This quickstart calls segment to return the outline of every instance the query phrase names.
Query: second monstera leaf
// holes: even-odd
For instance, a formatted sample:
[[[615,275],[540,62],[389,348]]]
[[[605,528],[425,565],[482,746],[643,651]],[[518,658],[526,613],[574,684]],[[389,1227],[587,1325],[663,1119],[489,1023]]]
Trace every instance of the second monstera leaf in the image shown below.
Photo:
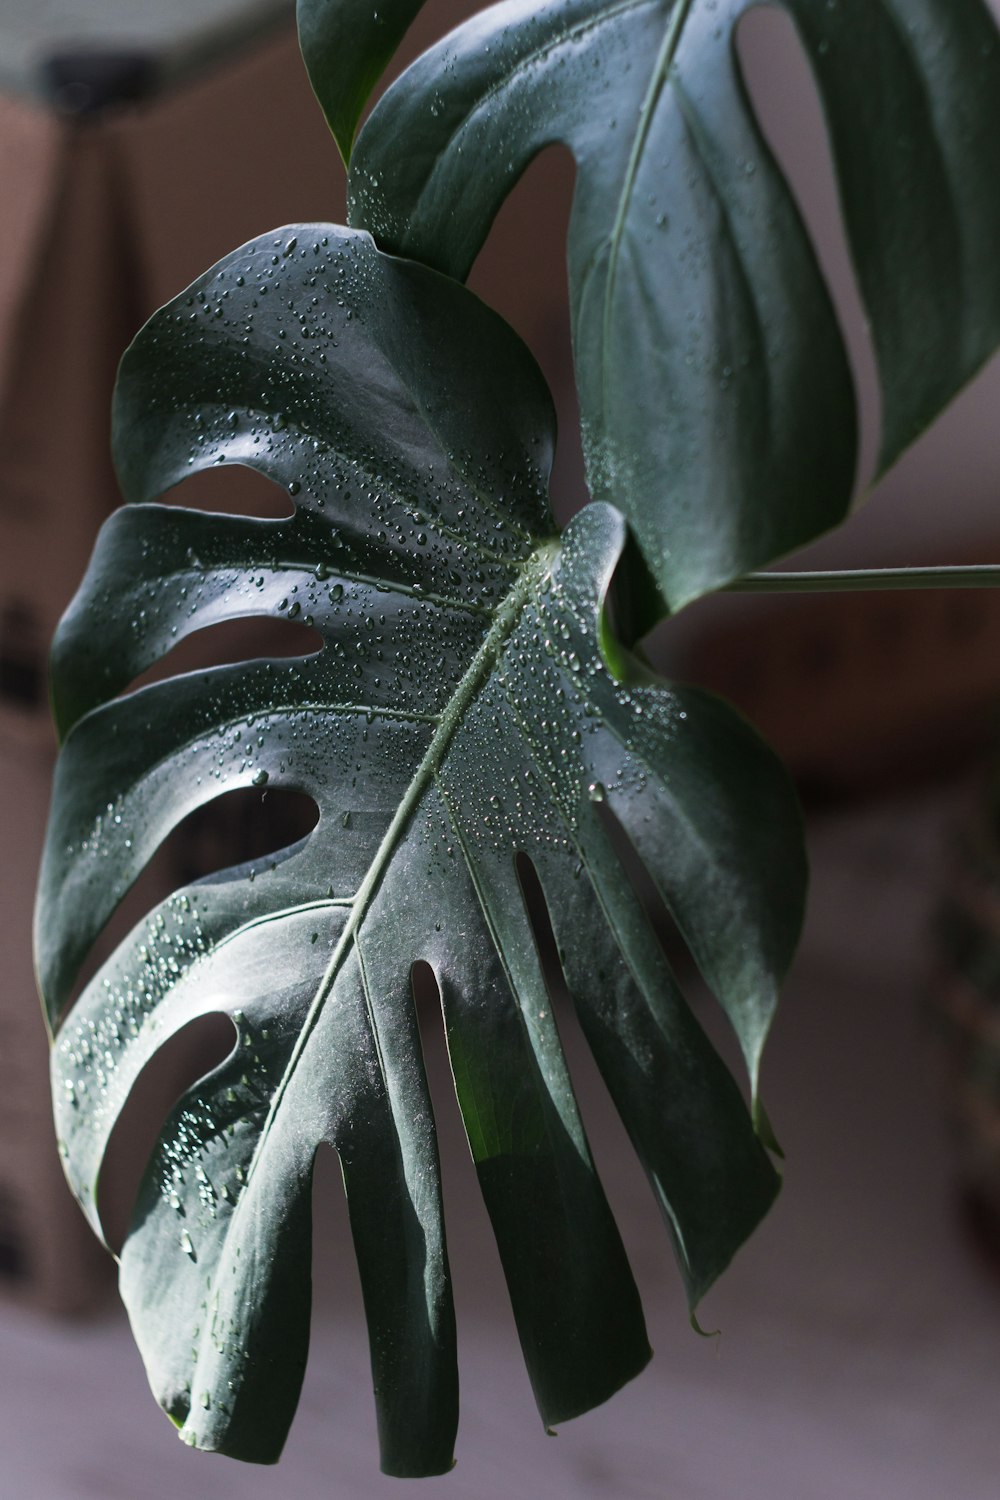
[[[454,1332],[434,1130],[411,990],[411,966],[424,959],[437,975],[455,1083],[540,1411],[550,1424],[594,1406],[642,1367],[649,1355],[638,1296],[585,1139],[517,875],[518,855],[534,862],[583,1029],[661,1204],[692,1305],[770,1205],[778,1182],[742,1097],[685,1003],[607,836],[606,809],[627,829],[739,1037],[755,1084],[758,1056],[800,924],[805,873],[796,803],[780,765],[737,715],[703,693],[666,687],[616,646],[602,605],[626,532],[612,506],[591,505],[558,537],[544,496],[553,438],[550,400],[530,356],[507,327],[455,282],[379,253],[365,234],[305,224],[238,249],[149,322],[124,359],[116,405],[116,443],[127,505],[107,525],[55,645],[53,694],[64,738],[39,903],[37,957],[51,1022],[57,1123],[70,1181],[97,1229],[96,1180],[115,1122],[144,1067],[172,1034],[207,1012],[232,1018],[233,1053],[180,1099],[164,1126],[141,1187],[121,1261],[121,1286],[156,1396],[192,1444],[263,1462],[277,1457],[297,1400],[308,1340],[311,1164],[321,1141],[340,1153],[368,1317],[384,1468],[403,1475],[441,1471],[451,1465],[457,1409]],[[189,811],[227,790],[264,785],[308,793],[321,814],[311,835],[269,860],[226,870],[177,892],[137,925],[61,1020],[86,953],[159,844]],[[310,623],[324,643],[314,655],[238,663],[122,691],[188,633],[250,614]],[[150,503],[188,473],[220,463],[249,464],[287,489],[295,513],[279,521],[216,515]]]
[[[590,493],[624,511],[667,608],[673,610],[811,540],[845,518],[856,468],[854,389],[837,319],[798,208],[755,118],[737,54],[737,29],[760,0],[504,0],[468,20],[418,60],[382,97],[359,136],[350,169],[351,222],[372,232],[382,247],[464,277],[503,200],[537,152],[558,141],[572,151],[577,171],[567,250],[574,358]],[[824,110],[846,229],[882,378],[882,470],[889,466],[1000,345],[1000,37],[985,0],[774,0],[794,23]],[[330,0],[299,0],[301,16],[324,11]],[[319,92],[331,82],[307,48]]]

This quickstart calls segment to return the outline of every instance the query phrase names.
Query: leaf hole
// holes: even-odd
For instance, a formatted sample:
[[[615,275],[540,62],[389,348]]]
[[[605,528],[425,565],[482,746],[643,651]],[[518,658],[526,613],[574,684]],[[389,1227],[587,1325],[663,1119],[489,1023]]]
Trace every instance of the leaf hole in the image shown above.
[[[593,805],[593,809],[619,861],[623,877],[642,911],[660,947],[681,994],[738,1084],[744,1077],[745,1069],[735,1033],[721,1006],[717,1004],[683,933],[653,876],[625,825],[606,801]]]
[[[339,1321],[346,1321],[359,1329],[364,1327],[361,1287],[350,1229],[347,1198],[340,1158],[335,1148],[322,1141],[314,1157],[312,1181],[313,1231],[313,1271],[314,1305],[317,1312],[335,1309]],[[357,1379],[363,1379],[366,1374],[362,1342],[356,1369]]]
[[[460,1370],[473,1367],[481,1355],[484,1319],[488,1319],[491,1353],[517,1369],[521,1358],[513,1319],[509,1315],[509,1297],[499,1252],[472,1157],[453,1078],[441,991],[432,964],[420,959],[411,966],[411,987],[419,1020],[423,1060],[433,1106],[441,1170],[442,1193],[456,1313]]]
[[[740,20],[736,29],[736,48],[739,66],[760,128],[786,179],[812,241],[837,314],[855,384],[859,410],[860,444],[855,482],[856,490],[864,490],[872,480],[878,456],[881,427],[881,392],[874,349],[839,206],[838,191],[822,108],[808,57],[791,17],[772,3],[753,6]]]
[[[571,152],[561,144],[546,147],[530,163],[501,206],[468,280],[469,286],[512,325],[531,350],[544,375],[555,404],[559,438],[551,481],[551,498],[557,521],[563,526],[587,499],[571,336],[565,247],[575,186],[576,164]]]
[[[431,964],[425,960],[417,960],[412,964],[410,972],[410,981],[414,1004],[421,1027],[422,1033],[425,1025],[432,1027],[439,1023],[441,1011],[441,997],[435,973]]]
[[[296,508],[289,492],[260,473],[241,464],[221,464],[211,469],[193,472],[179,484],[159,497],[160,502],[205,512],[263,519],[286,519],[294,514]]]
[[[258,863],[266,868],[268,859],[303,840],[319,822],[319,808],[311,796],[291,788],[271,788],[241,788],[221,795],[195,809],[170,832],[109,919],[82,966],[63,1016],[67,1013],[100,968],[135,926],[169,895],[191,883],[235,866]]]
[[[515,856],[515,866],[557,1020],[560,1041],[597,1172],[625,1244],[627,1258],[644,1298],[647,1288],[660,1306],[679,1295],[668,1259],[662,1252],[662,1219],[640,1161],[591,1046],[563,974],[545,892],[532,860],[520,851]],[[641,876],[651,881],[643,866]],[[617,824],[622,838],[628,838]]]
[[[325,642],[317,629],[294,621],[281,620],[268,616],[255,615],[223,621],[195,631],[184,638],[131,683],[127,691],[133,692],[147,685],[186,673],[206,670],[216,666],[246,662],[262,658],[287,658],[308,656],[320,650]]]
[[[686,993],[690,988],[696,991],[700,980],[699,971],[681,931],[660,890],[625,826],[606,801],[592,804],[592,809],[619,861],[623,875],[657,940],[671,969]]]
[[[244,788],[225,793],[192,812],[171,834],[162,847],[170,858],[176,879],[185,885],[237,865],[263,863],[306,838],[319,822],[319,807],[310,795],[290,788]]]
[[[140,1183],[168,1114],[183,1094],[217,1067],[233,1050],[237,1031],[228,1016],[216,1013],[195,1019],[166,1040],[139,1075],[112,1132],[100,1174],[97,1197],[98,1212],[109,1247],[118,1254],[127,1235]]]
[[[514,864],[527,918],[531,929],[546,986],[554,1004],[562,1004],[569,997],[557,943],[543,889],[533,862],[525,852],[517,851],[514,856]]]

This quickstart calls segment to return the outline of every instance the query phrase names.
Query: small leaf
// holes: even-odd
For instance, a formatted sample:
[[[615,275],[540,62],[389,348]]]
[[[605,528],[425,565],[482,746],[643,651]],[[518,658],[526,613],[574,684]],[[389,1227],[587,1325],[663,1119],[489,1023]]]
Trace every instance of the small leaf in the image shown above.
[[[308,1337],[311,1163],[324,1140],[340,1153],[369,1326],[383,1465],[392,1474],[439,1473],[450,1466],[457,1408],[453,1318],[434,1127],[409,981],[414,962],[429,962],[438,981],[455,1084],[539,1408],[548,1425],[592,1407],[637,1372],[650,1355],[638,1295],[584,1135],[518,879],[516,859],[527,854],[537,871],[584,1032],[662,1207],[692,1307],[766,1210],[779,1184],[741,1095],[686,1004],[608,838],[605,805],[630,835],[740,1038],[752,1075],[801,922],[805,878],[799,812],[782,767],[737,714],[705,694],[664,685],[619,647],[610,671],[604,598],[626,537],[623,519],[610,505],[590,505],[558,538],[545,499],[553,430],[551,402],[530,356],[508,328],[456,282],[380,254],[366,234],[300,224],[237,250],[152,319],[124,358],[115,406],[117,457],[129,505],[109,521],[55,646],[53,692],[64,735],[36,921],[38,964],[51,1021],[56,1027],[86,953],[159,844],[190,810],[239,785],[293,788],[316,800],[320,822],[305,839],[264,862],[226,870],[175,893],[139,924],[87,986],[56,1032],[52,1060],[57,1119],[71,1184],[97,1228],[96,1185],[113,1126],[148,1060],[193,1017],[221,1011],[235,1026],[232,1055],[177,1102],[146,1172],[122,1258],[122,1291],[157,1397],[191,1443],[263,1462],[277,1457],[298,1396]],[[216,667],[115,696],[186,634],[244,614],[287,619],[294,598],[324,640],[317,654]],[[191,471],[246,463],[295,494],[292,517],[266,521],[156,506],[151,498]]]
[[[396,50],[410,24],[423,5],[423,0],[297,0],[297,18],[300,45],[311,83],[345,163],[349,162],[357,125],[369,94]]]
[[[574,357],[590,491],[625,512],[666,604],[672,610],[806,542],[845,517],[854,478],[856,443],[853,386],[830,298],[794,202],[754,119],[736,57],[735,26],[757,0],[511,0],[476,16],[423,56],[380,100],[358,140],[349,178],[351,223],[370,229],[381,246],[464,278],[505,195],[541,148],[561,140],[576,158],[577,175],[568,251]],[[783,0],[808,54],[827,121],[846,225],[872,329],[883,387],[882,469],[890,465],[1000,344],[1000,191],[1000,37],[983,0]]]

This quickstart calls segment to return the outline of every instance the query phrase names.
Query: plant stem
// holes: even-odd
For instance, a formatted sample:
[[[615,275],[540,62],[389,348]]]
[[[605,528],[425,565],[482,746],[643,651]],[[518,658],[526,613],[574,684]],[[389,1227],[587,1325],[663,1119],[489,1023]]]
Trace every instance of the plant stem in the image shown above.
[[[990,588],[1000,586],[1000,565],[971,565],[811,572],[770,572],[749,574],[726,586],[727,592],[768,593],[852,592],[881,590]]]

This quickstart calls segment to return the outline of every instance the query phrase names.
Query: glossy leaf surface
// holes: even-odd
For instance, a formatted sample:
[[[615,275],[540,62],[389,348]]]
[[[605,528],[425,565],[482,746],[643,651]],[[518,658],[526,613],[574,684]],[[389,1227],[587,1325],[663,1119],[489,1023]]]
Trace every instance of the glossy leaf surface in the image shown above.
[[[853,484],[856,444],[853,386],[834,312],[799,213],[754,119],[738,66],[734,31],[755,0],[511,0],[474,17],[416,63],[382,98],[359,138],[350,171],[351,221],[372,231],[380,245],[464,278],[505,195],[539,149],[564,142],[576,158],[577,176],[568,252],[574,354],[590,492],[624,511],[669,608],[679,606],[815,537],[844,517]],[[826,116],[846,225],[883,382],[882,468],[890,465],[1000,343],[1000,190],[1000,42],[983,0],[782,0],[808,55]]]
[[[424,0],[363,0],[297,0],[297,20],[300,45],[309,77],[344,161],[349,161],[357,125],[372,88],[389,61]]]
[[[308,1340],[311,1162],[323,1140],[340,1153],[368,1318],[384,1468],[397,1474],[439,1472],[450,1465],[456,1415],[454,1332],[434,1130],[410,985],[411,965],[425,959],[436,973],[458,1096],[541,1414],[551,1424],[595,1405],[648,1359],[641,1307],[579,1118],[514,861],[525,853],[536,867],[581,1025],[662,1207],[692,1305],[768,1207],[778,1183],[740,1093],[686,1005],[607,835],[606,808],[626,828],[739,1037],[752,1075],[801,920],[805,872],[796,802],[780,765],[741,719],[714,698],[659,682],[614,643],[601,605],[626,532],[613,507],[591,505],[558,538],[544,497],[552,445],[551,404],[533,361],[508,328],[457,283],[378,253],[366,235],[308,224],[270,235],[235,252],[149,322],[124,359],[116,404],[116,445],[128,505],[109,521],[54,649],[54,696],[64,738],[38,909],[37,960],[51,1020],[57,1124],[69,1178],[93,1224],[100,1163],[126,1098],[163,1042],[198,1015],[221,1012],[235,1024],[233,1054],[180,1100],[165,1125],[141,1188],[120,1268],[123,1293],[156,1395],[192,1444],[262,1461],[276,1458],[296,1402]],[[316,829],[291,849],[179,890],[133,930],[58,1024],[87,951],[158,845],[188,812],[230,788],[266,786],[308,793],[321,810]],[[217,667],[119,694],[186,634],[249,613],[310,622],[324,642],[316,654]],[[186,474],[222,463],[248,464],[286,488],[295,513],[278,521],[215,515],[151,503]]]

